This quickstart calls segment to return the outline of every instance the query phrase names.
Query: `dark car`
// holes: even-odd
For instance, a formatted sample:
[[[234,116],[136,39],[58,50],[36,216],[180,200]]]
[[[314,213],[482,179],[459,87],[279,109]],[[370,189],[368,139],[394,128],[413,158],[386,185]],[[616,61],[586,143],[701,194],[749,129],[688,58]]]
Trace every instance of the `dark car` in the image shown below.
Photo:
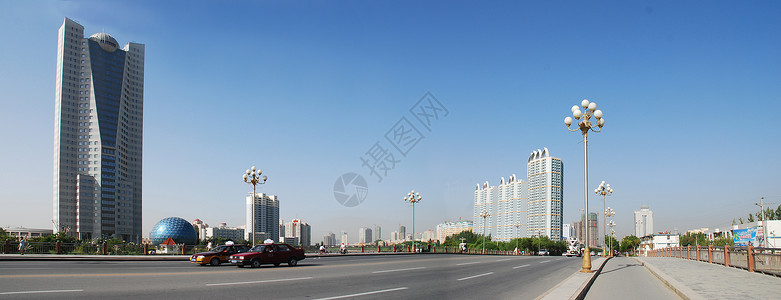
[[[260,267],[261,264],[273,264],[274,266],[278,266],[282,263],[286,263],[292,267],[297,265],[298,261],[305,259],[304,251],[303,250],[284,243],[265,244],[257,245],[247,252],[235,254],[229,257],[229,261],[239,267],[249,266],[254,267]]]
[[[228,257],[234,254],[238,253],[247,252],[251,248],[247,245],[235,245],[231,244],[229,245],[221,245],[216,247],[208,252],[197,253],[191,256],[190,262],[201,265],[211,264],[209,265],[215,266],[219,265],[228,261]]]

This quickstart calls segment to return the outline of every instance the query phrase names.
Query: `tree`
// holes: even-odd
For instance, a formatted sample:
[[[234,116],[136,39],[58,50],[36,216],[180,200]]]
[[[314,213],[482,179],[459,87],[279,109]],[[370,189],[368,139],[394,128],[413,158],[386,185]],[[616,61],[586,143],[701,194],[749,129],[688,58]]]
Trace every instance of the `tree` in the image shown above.
[[[732,238],[726,237],[718,237],[720,238],[716,238],[713,242],[713,246],[717,246],[722,247],[726,245],[734,246],[734,242]]]
[[[752,223],[754,222],[754,215],[750,213],[748,216],[747,221],[747,222]]]
[[[620,246],[620,243],[612,236],[606,235],[605,238],[607,249],[608,247],[610,251],[618,250]]]
[[[462,232],[452,235],[446,238],[442,245],[445,246],[451,246],[449,247],[458,246],[462,242],[460,238],[464,238],[464,242],[468,244],[472,244],[482,239],[483,236],[481,234],[477,234],[471,231],[462,231]]]
[[[707,238],[704,233],[686,233],[680,237],[680,242],[681,246],[694,246],[698,245],[703,246],[710,244],[710,242]]]
[[[629,235],[631,236],[625,236],[622,240],[620,246],[621,252],[628,252],[634,255],[635,253],[636,248],[640,245],[640,239],[633,235]]]
[[[61,231],[55,234],[42,237],[33,238],[32,241],[38,242],[49,243],[55,243],[59,241],[63,243],[74,243],[78,240],[76,238],[72,236],[68,236],[64,231]]]

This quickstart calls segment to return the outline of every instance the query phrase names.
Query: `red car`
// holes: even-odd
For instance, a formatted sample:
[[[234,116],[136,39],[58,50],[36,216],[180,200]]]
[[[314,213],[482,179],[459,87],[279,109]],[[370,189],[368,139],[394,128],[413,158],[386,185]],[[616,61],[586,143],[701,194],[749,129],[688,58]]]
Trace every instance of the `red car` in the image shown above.
[[[261,264],[271,264],[278,266],[282,263],[286,263],[292,267],[297,265],[298,261],[305,259],[304,251],[284,243],[277,243],[275,244],[265,244],[257,245],[247,252],[234,254],[229,257],[230,263],[235,264],[240,268],[248,265],[255,268],[260,267]]]

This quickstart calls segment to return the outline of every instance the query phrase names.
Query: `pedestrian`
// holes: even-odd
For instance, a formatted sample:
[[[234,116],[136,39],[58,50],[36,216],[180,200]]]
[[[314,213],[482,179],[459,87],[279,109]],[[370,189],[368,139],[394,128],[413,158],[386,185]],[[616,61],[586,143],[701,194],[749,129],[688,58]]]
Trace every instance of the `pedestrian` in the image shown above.
[[[27,245],[27,243],[24,236],[22,236],[21,238],[20,236],[19,247],[19,251],[21,255],[24,255],[24,251]]]
[[[207,245],[207,250],[211,250],[213,245],[212,242],[213,241],[209,241]]]

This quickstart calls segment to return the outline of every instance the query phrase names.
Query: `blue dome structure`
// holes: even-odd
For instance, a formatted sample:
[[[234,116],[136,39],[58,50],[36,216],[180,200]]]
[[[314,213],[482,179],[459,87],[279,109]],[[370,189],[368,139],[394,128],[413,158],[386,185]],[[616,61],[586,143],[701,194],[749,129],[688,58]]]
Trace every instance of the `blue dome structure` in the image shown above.
[[[155,224],[150,234],[150,239],[153,245],[160,245],[170,237],[178,244],[185,244],[192,245],[197,244],[198,240],[197,234],[194,228],[187,220],[177,217],[169,217],[161,220]]]

